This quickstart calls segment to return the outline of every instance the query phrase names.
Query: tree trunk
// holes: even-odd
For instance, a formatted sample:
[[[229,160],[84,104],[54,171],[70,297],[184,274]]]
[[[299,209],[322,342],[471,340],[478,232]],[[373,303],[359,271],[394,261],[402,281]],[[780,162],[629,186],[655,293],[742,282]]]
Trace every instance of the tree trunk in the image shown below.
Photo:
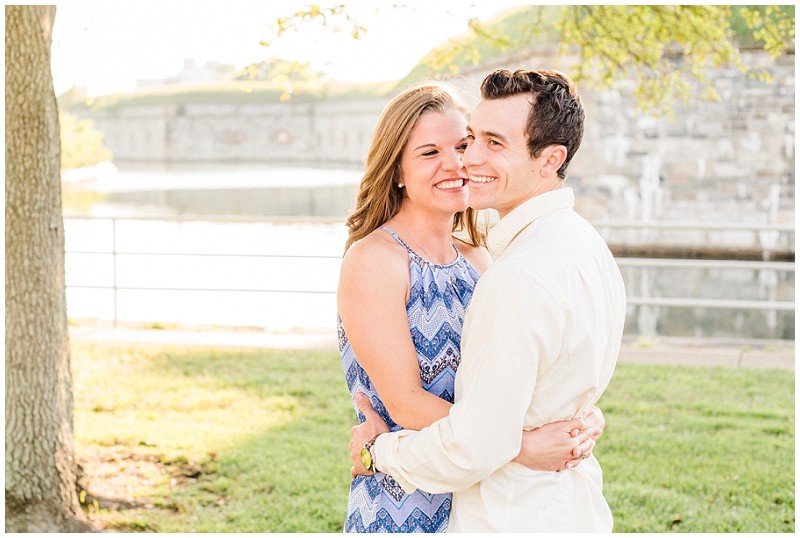
[[[57,107],[50,68],[51,31],[55,13],[55,6],[6,6],[5,92],[6,148],[6,289],[5,512],[7,532],[85,531],[90,529],[77,499],[72,427],[72,392],[67,328],[64,271],[64,238],[61,208],[59,131]]]

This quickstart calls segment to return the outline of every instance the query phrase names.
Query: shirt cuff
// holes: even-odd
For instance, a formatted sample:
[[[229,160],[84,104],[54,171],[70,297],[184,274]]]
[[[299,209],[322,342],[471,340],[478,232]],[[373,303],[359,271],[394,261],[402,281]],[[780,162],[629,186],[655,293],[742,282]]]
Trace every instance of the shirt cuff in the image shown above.
[[[392,470],[397,466],[395,455],[397,450],[399,439],[408,435],[414,430],[400,430],[395,432],[385,433],[378,436],[372,448],[375,462],[376,470],[387,474],[393,478],[407,494],[413,493],[417,488],[413,485],[402,478],[399,473],[392,474]]]

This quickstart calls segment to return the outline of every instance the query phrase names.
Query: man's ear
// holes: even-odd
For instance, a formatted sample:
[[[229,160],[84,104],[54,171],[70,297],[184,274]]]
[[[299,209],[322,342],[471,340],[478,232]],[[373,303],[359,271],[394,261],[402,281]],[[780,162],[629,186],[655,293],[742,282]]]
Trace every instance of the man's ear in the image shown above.
[[[541,176],[548,179],[557,177],[557,173],[565,161],[567,156],[567,150],[565,146],[561,145],[553,145],[544,149],[541,156],[543,160],[541,171]]]

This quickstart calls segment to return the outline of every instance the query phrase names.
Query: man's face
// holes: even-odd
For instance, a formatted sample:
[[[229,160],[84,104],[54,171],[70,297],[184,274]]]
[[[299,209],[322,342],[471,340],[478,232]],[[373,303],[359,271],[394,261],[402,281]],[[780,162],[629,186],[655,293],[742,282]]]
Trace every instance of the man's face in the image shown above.
[[[470,190],[469,205],[476,209],[492,208],[497,210],[501,218],[523,202],[541,192],[541,184],[539,172],[542,158],[536,159],[531,158],[527,146],[526,124],[531,104],[529,95],[520,94],[501,99],[479,101],[468,125],[468,144],[463,160],[470,177],[469,186]]]

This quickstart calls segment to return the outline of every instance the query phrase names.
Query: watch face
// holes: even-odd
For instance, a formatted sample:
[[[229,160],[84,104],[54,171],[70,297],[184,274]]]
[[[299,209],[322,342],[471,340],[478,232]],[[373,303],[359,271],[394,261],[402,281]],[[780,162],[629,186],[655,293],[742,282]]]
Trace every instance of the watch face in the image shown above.
[[[372,464],[373,466],[372,457],[370,451],[365,447],[361,449],[360,456],[361,461],[364,468],[368,470],[372,470]]]

